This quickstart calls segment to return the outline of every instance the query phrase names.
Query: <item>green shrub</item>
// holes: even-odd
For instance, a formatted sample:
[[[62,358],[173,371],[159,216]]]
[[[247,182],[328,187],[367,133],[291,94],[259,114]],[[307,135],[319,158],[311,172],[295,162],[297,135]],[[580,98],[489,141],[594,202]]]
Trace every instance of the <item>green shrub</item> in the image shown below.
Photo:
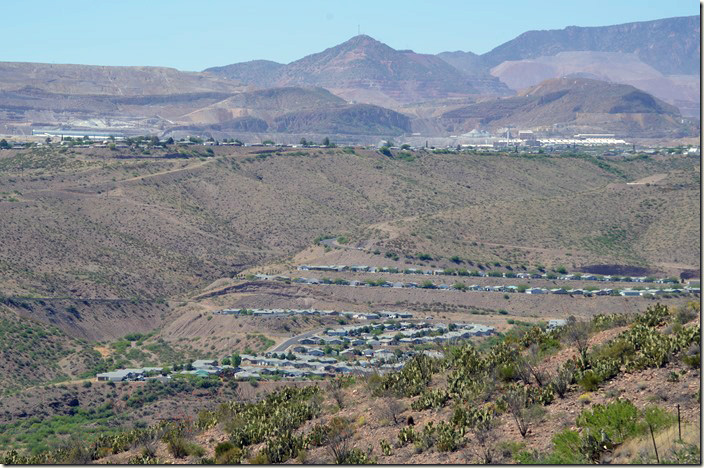
[[[599,385],[602,381],[600,377],[595,373],[591,370],[585,371],[582,377],[578,383],[585,391],[590,392],[594,391],[598,389]]]
[[[411,408],[415,411],[420,411],[428,409],[439,409],[443,407],[450,397],[446,389],[436,389],[434,390],[426,390],[420,395],[418,399],[411,404]]]
[[[339,464],[351,465],[368,464],[376,464],[377,462],[375,458],[371,457],[370,453],[364,453],[361,449],[357,448],[352,448],[346,455],[343,459],[339,461]]]
[[[166,440],[167,446],[168,451],[176,458],[183,458],[189,454],[189,444],[184,438],[180,436],[172,435]]]
[[[454,426],[443,421],[441,421],[436,428],[436,435],[437,439],[436,444],[437,450],[441,452],[452,452],[456,450],[460,447],[462,436]]]
[[[437,368],[437,363],[431,358],[424,354],[417,354],[407,362],[399,372],[392,372],[382,377],[381,385],[379,387],[375,396],[379,396],[383,393],[390,391],[398,396],[407,397],[418,395],[426,388],[430,382],[433,373]]]
[[[600,404],[596,404],[590,409],[585,409],[578,417],[576,422],[578,426],[589,431],[593,435],[606,434],[611,441],[616,444],[621,443],[628,437],[638,432],[638,410],[630,401],[623,399],[618,399],[605,405]]]
[[[642,411],[643,418],[646,425],[650,425],[655,432],[671,426],[677,421],[677,417],[673,414],[656,405],[650,405]],[[641,425],[640,429],[640,433],[645,433],[646,431],[645,426]]]
[[[641,314],[636,318],[636,322],[644,325],[650,327],[654,327],[659,325],[665,321],[670,315],[668,307],[659,303],[658,302],[655,306],[651,306],[647,308],[645,313]]]
[[[565,430],[554,435],[552,440],[553,446],[552,452],[543,460],[543,463],[556,465],[575,464],[585,464],[589,462],[582,453],[582,441],[578,432],[570,430]]]
[[[304,442],[302,437],[294,435],[289,431],[287,431],[279,435],[268,439],[263,450],[267,457],[268,463],[272,464],[282,463],[297,456],[299,451],[304,448]]]
[[[230,442],[225,442],[219,443],[215,448],[215,453],[216,457],[218,457],[236,447]]]

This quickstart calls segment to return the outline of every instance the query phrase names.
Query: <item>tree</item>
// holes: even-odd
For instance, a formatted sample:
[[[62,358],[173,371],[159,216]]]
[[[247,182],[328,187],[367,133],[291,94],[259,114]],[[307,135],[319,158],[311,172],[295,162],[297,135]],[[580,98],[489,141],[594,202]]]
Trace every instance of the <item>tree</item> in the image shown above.
[[[171,137],[170,137],[166,140],[165,144],[168,145],[173,145],[174,143],[174,139]]]
[[[379,150],[381,154],[385,155],[386,156],[391,157],[392,155],[391,151],[390,151],[389,147],[385,146],[382,146]]]
[[[330,145],[330,141],[328,137],[325,137],[322,142],[322,145],[326,147],[329,147]]]
[[[11,147],[11,146],[5,139],[1,139],[3,140],[0,140],[0,149],[10,149]]]
[[[241,358],[239,354],[238,353],[234,353],[231,357],[230,361],[232,366],[237,367],[241,364]]]
[[[301,146],[306,147],[310,144],[308,142],[305,138],[301,138],[300,142],[299,143]]]

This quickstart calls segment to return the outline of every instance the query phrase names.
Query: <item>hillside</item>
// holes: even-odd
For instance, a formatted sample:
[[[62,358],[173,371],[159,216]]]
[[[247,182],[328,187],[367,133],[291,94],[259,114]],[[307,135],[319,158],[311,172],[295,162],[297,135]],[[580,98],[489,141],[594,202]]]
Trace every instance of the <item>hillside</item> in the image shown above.
[[[244,92],[229,96],[217,102],[181,116],[180,121],[196,124],[205,125],[223,123],[232,119],[243,117],[253,117],[272,122],[274,117],[290,112],[301,111],[313,109],[335,107],[345,104],[344,100],[321,88],[282,87]]]
[[[383,135],[395,136],[410,132],[410,118],[388,109],[366,104],[358,104],[333,108],[325,108],[317,110],[294,112],[282,115],[275,119],[276,131],[281,132],[306,133]]]
[[[459,70],[467,74],[476,75],[487,68],[484,64],[482,56],[470,52],[458,51],[451,52],[444,52],[437,54],[437,56]]]
[[[3,242],[0,253],[5,295],[31,294],[95,298],[131,298],[158,299],[194,290],[214,280],[270,260],[288,257],[308,246],[315,237],[330,232],[361,233],[362,229],[411,217],[416,222],[456,210],[494,210],[506,204],[517,210],[536,200],[574,197],[575,202],[590,206],[590,190],[611,197],[606,185],[680,169],[692,172],[697,166],[694,158],[670,158],[607,162],[586,158],[564,158],[557,155],[534,158],[417,152],[409,159],[389,158],[375,151],[336,149],[290,150],[214,147],[213,158],[204,150],[183,150],[185,159],[140,159],[138,151],[113,152],[107,149],[71,150],[38,149],[3,152],[0,156],[0,183],[14,196],[0,200],[6,222],[0,225]],[[658,247],[663,252],[674,252],[696,245],[697,231],[692,219],[684,219],[683,239],[664,240]],[[602,257],[583,251],[584,261],[628,260],[632,257],[611,252]],[[699,199],[695,185],[677,186],[683,202]],[[668,211],[654,210],[650,222],[666,228],[671,215]],[[637,203],[645,198],[647,190],[666,194],[667,186],[633,191],[635,217]],[[522,245],[543,245],[550,240],[538,230],[535,237],[522,237]],[[479,238],[506,235],[503,227],[484,234],[481,222],[473,228]],[[435,250],[453,256],[454,243],[435,243]],[[662,256],[655,251],[639,256],[645,264],[660,261]],[[679,262],[698,265],[698,257],[686,249]],[[591,220],[573,217],[576,231],[592,225]],[[577,239],[563,240],[573,249],[583,249]],[[179,150],[152,150],[155,157]],[[574,210],[565,214],[571,217],[580,213]]]
[[[577,416],[592,403],[612,402],[618,393],[628,397],[641,412],[653,401],[679,403],[686,422],[695,427],[699,404],[692,396],[698,379],[693,329],[699,294],[683,288],[638,296],[501,292],[462,288],[471,285],[601,289],[597,280],[519,279],[515,273],[571,271],[599,268],[653,275],[646,287],[663,287],[653,280],[700,271],[698,207],[700,159],[679,155],[600,157],[571,152],[535,154],[394,150],[389,154],[356,148],[307,148],[171,145],[165,147],[93,148],[50,147],[0,151],[0,203],[6,223],[0,224],[0,321],[3,406],[0,410],[0,447],[51,457],[31,460],[123,463],[136,456],[182,463],[215,456],[215,446],[246,425],[231,422],[221,404],[253,404],[283,387],[322,388],[314,414],[290,427],[292,434],[308,436],[340,416],[354,425],[356,456],[397,463],[485,461],[486,453],[476,452],[475,433],[453,415],[465,400],[478,409],[488,400],[497,402],[490,449],[493,459],[508,463],[566,455],[551,441],[560,430],[579,425]],[[544,330],[548,319],[593,320],[589,367],[578,368],[562,398],[525,372],[521,361],[468,377],[474,349],[452,339],[438,343],[439,331],[423,336],[432,342],[405,344],[396,336],[386,345],[320,345],[334,372],[358,361],[377,366],[377,361],[352,354],[368,349],[404,358],[405,370],[386,374],[296,377],[277,373],[241,377],[188,375],[194,359],[223,359],[295,348],[300,339],[341,326],[371,328],[375,323],[352,313],[406,310],[412,327],[473,323],[492,328],[494,336],[469,338],[486,360],[493,356],[536,357],[523,340],[533,340],[545,353],[527,362],[557,379],[566,359],[576,353],[570,336]],[[667,319],[656,314],[646,323],[658,323],[655,349],[673,343],[667,361],[652,366],[653,353],[624,347],[623,340],[604,350],[601,346],[637,324],[618,314],[641,312],[659,302],[671,308]],[[165,366],[172,377],[158,381],[107,382],[94,380],[97,372]],[[512,416],[500,403],[527,384],[528,432],[521,436]],[[394,273],[304,272],[296,269],[302,264],[393,265]],[[165,414],[185,423],[186,450],[173,452],[162,436]],[[273,449],[274,437],[267,450],[263,438],[244,443],[247,460],[281,462],[291,457]],[[317,442],[290,456],[316,463],[330,463],[329,443]],[[332,311],[336,314],[253,315],[254,309]],[[484,278],[460,278],[448,270],[460,267],[490,271]],[[629,459],[617,441],[613,449],[586,457]],[[410,266],[441,270],[429,277],[400,273]],[[421,287],[379,287],[379,281],[417,281]],[[409,415],[415,420],[414,435],[398,436]],[[426,350],[443,351],[443,362],[424,362]],[[640,287],[622,279],[607,285],[615,291]],[[247,308],[252,314],[232,315],[215,313],[226,308]],[[425,379],[417,391],[406,393],[404,382],[417,382],[418,375]],[[548,86],[522,98],[549,96],[556,91]],[[626,442],[638,446],[644,432],[633,430]],[[300,284],[298,276],[316,276],[327,282]],[[279,280],[254,276],[262,272],[288,275]],[[626,357],[616,372],[610,359],[613,355]],[[376,282],[377,286],[352,286],[350,280]],[[484,382],[488,387],[458,386],[458,382]],[[288,414],[284,403],[270,408],[277,414]],[[25,459],[2,453],[6,464]],[[653,387],[646,392],[637,386],[643,379]],[[397,422],[383,411],[396,407]],[[494,268],[515,276],[493,277]],[[70,443],[69,451],[51,451]]]
[[[553,331],[540,324],[523,322],[491,340],[436,346],[432,357],[421,353],[396,372],[333,378],[326,382],[282,385],[278,381],[254,386],[223,377],[191,393],[192,381],[112,385],[97,381],[90,389],[68,389],[51,393],[52,405],[46,410],[64,409],[66,401],[89,406],[101,396],[108,401],[92,414],[81,408],[50,419],[52,429],[67,430],[60,423],[91,423],[95,430],[91,433],[79,426],[72,428],[83,440],[52,449],[28,433],[28,424],[12,421],[2,439],[5,446],[20,448],[2,453],[2,463],[226,463],[402,464],[475,463],[545,463],[549,464],[642,463],[697,464],[701,460],[699,384],[700,374],[699,302],[674,309],[655,304],[636,314],[607,314],[588,321],[571,321]],[[143,424],[131,430],[124,418],[115,417],[122,427],[105,427],[106,414],[133,414],[140,408]],[[154,420],[155,411],[175,411],[173,420]],[[12,402],[14,411],[31,410],[28,402]],[[169,393],[183,401],[180,411],[168,397]]]
[[[579,133],[600,133],[605,132],[633,136],[677,135],[682,136],[694,131],[682,123],[678,109],[650,95],[631,86],[581,78],[563,78],[544,81],[536,86],[520,91],[518,96],[480,102],[444,113],[443,117],[469,130],[478,124],[494,128],[504,127],[509,124],[516,126],[552,128],[556,126],[568,132]]]
[[[14,90],[29,87],[52,93],[79,95],[137,96],[208,92],[235,92],[241,89],[237,83],[201,73],[193,72],[185,72],[170,68],[158,67],[130,67],[6,62],[0,62],[0,90]]]
[[[264,87],[270,86],[274,81],[274,76],[286,65],[275,62],[266,60],[253,60],[253,61],[238,63],[224,66],[212,67],[202,71],[208,72],[218,76],[248,84]]]
[[[664,75],[638,58],[634,53],[610,52],[580,52],[571,51],[561,52],[553,56],[542,56],[537,58],[503,62],[492,69],[492,73],[513,89],[521,89],[535,85],[546,79],[568,76],[576,76],[631,85],[679,107],[684,116],[698,117],[698,104],[700,92],[698,75]]]

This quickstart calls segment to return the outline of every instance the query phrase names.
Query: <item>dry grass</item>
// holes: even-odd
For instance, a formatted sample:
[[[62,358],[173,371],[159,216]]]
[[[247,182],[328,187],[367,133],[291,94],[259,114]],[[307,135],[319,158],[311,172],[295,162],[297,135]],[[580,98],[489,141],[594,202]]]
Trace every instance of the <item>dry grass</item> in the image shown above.
[[[698,421],[683,423],[681,428],[682,434],[681,442],[679,436],[679,429],[677,424],[655,434],[655,446],[657,447],[658,455],[661,461],[673,459],[674,452],[682,449],[685,444],[695,445],[699,450],[701,447],[701,429]],[[616,449],[610,462],[614,464],[653,463],[656,461],[652,437],[648,435],[627,441]]]

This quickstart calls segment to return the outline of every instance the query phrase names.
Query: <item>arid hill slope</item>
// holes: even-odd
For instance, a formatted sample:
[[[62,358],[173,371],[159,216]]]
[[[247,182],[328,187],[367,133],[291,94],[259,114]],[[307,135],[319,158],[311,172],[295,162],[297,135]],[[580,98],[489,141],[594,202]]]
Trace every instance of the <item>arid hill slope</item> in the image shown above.
[[[518,96],[479,102],[447,112],[443,117],[463,129],[472,129],[478,124],[496,129],[510,124],[525,127],[550,129],[558,127],[564,131],[568,129],[575,133],[594,133],[607,132],[631,136],[683,136],[693,131],[690,125],[683,122],[677,108],[631,86],[581,78],[560,78],[546,81],[520,92]]]
[[[200,149],[189,159],[164,159],[114,158],[121,154],[107,149],[5,151],[0,154],[0,182],[9,194],[0,200],[5,222],[0,225],[0,263],[3,295],[29,294],[94,298],[164,298],[189,291],[267,260],[289,257],[309,245],[318,235],[348,233],[361,240],[373,236],[377,225],[401,221],[410,243],[406,251],[417,254],[428,243],[434,252],[453,256],[459,245],[436,235],[453,232],[454,225],[439,221],[446,215],[464,210],[476,213],[506,212],[505,222],[516,223],[529,206],[537,211],[566,198],[576,209],[565,211],[561,223],[580,233],[593,229],[593,197],[614,200],[623,196],[633,197],[633,206],[625,213],[607,213],[615,219],[644,215],[638,204],[649,198],[677,197],[684,210],[698,199],[698,187],[692,183],[697,162],[692,158],[648,159],[606,163],[595,160],[554,156],[531,158],[417,152],[412,161],[383,156],[379,152],[336,149],[288,150],[216,147],[213,156]],[[659,252],[682,252],[678,262],[691,265],[698,263],[690,247],[697,244],[697,229],[694,217],[677,217],[682,224],[676,237],[664,235],[673,218],[671,210],[656,208],[648,211],[650,225],[658,227],[660,243],[637,253],[644,265],[664,260]],[[463,234],[483,243],[516,236],[515,242],[526,247],[550,247],[552,237],[540,229],[531,234],[516,227],[478,223]],[[607,185],[681,169],[692,174],[687,184],[613,191]],[[585,260],[605,260],[575,237],[562,238],[560,247],[578,250]],[[624,241],[636,242],[646,231],[623,225]],[[432,241],[425,236],[413,236],[423,225],[436,231]],[[610,263],[634,258],[628,253],[612,251]],[[490,251],[479,249],[477,259]]]

